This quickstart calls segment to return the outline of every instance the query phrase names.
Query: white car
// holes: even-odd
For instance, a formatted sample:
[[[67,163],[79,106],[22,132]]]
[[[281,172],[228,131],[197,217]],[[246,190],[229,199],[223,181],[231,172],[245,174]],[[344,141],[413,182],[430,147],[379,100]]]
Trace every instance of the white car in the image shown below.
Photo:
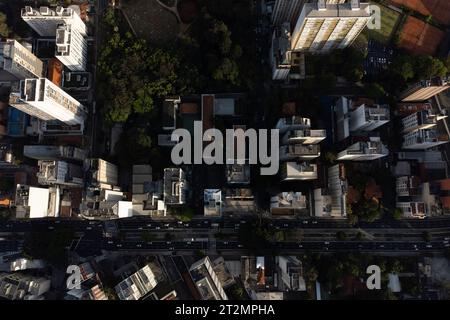
[[[302,223],[304,224],[308,224],[308,221],[307,220],[303,220]]]

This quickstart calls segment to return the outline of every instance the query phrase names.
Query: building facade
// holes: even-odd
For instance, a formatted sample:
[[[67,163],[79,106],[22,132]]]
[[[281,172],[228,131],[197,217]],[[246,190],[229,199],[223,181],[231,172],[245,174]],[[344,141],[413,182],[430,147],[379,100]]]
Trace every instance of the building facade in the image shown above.
[[[85,24],[77,13],[72,8],[65,8],[58,6],[54,11],[48,7],[41,7],[38,9],[32,8],[31,6],[27,6],[21,10],[22,19],[34,30],[42,37],[55,37],[56,31],[59,24],[66,23],[71,24],[73,29],[76,29],[81,35],[86,36],[87,34],[87,29]]]
[[[371,19],[370,5],[366,3],[361,3],[357,0],[351,1],[350,3],[332,4],[328,4],[323,0],[317,2],[305,4],[296,23],[291,39],[291,46],[292,50],[314,53],[326,53],[334,49],[343,49],[352,44]]]
[[[12,39],[7,39],[7,40],[0,42],[0,65],[2,69],[10,73],[19,79],[34,78],[40,78],[43,74],[43,62],[38,58],[29,50],[17,41]]]
[[[69,125],[83,125],[86,114],[85,107],[79,102],[49,80],[45,78],[39,78],[37,79],[29,79],[21,80],[20,85],[20,91],[11,93],[9,103],[14,107],[30,115],[46,121],[54,120],[58,120]]]
[[[56,48],[55,57],[63,63],[66,67],[72,71],[85,71],[87,63],[87,41],[78,29],[74,28],[72,24],[61,24],[57,26],[56,35]]]

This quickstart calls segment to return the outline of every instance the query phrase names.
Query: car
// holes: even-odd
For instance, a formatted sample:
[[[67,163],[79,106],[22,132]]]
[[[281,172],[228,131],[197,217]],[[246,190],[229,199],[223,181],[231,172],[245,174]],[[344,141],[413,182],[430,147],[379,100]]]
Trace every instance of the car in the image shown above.
[[[432,248],[432,246],[433,245],[430,244],[426,245],[426,248]]]
[[[240,244],[239,243],[238,247],[241,248],[244,246]]]
[[[117,244],[116,247],[120,247],[118,248],[122,247],[122,244]]]
[[[317,224],[319,222],[315,220],[311,222],[313,223],[311,224]]]
[[[153,225],[151,224],[147,224],[147,227],[151,227]]]
[[[168,245],[172,243],[169,241],[167,241],[166,244],[168,244]]]
[[[189,223],[185,223],[184,225],[185,227],[189,227],[191,225]]]
[[[304,224],[308,224],[308,221],[307,220],[303,220],[302,223]]]
[[[88,226],[87,228],[86,226],[86,230],[92,230],[92,227]]]
[[[154,243],[152,242],[147,242],[147,245],[152,245]]]
[[[56,220],[55,223],[58,224],[62,221],[59,220]]]
[[[181,221],[176,222],[181,225],[182,224],[184,223]]]
[[[193,244],[189,241],[186,243],[189,245]]]
[[[141,227],[139,227],[138,230],[143,230],[143,228]]]
[[[170,227],[168,226],[171,224],[167,223],[163,225],[166,227]]]
[[[286,223],[285,222],[284,227],[288,227],[290,226]]]
[[[113,244],[115,242],[111,241],[106,242],[109,244]]]
[[[143,246],[140,244],[136,244],[136,247],[141,248]]]
[[[54,230],[54,227],[53,226],[49,226],[48,229],[50,230]]]
[[[299,248],[303,248],[303,247],[300,243],[298,246]]]
[[[158,230],[162,229],[158,226],[154,228],[157,230]]]
[[[382,248],[386,247],[382,244],[378,246],[380,247],[378,248]]]
[[[230,244],[226,241],[224,241],[223,244],[227,245]]]
[[[327,241],[323,243],[326,245],[329,245],[331,243]]]

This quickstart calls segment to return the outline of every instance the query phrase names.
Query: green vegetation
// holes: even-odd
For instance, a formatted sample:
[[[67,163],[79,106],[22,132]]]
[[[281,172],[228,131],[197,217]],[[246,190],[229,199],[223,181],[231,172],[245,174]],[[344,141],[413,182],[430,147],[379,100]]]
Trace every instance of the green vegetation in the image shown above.
[[[394,32],[400,18],[400,14],[398,12],[378,3],[376,4],[381,10],[381,28],[379,29],[368,30],[368,34],[369,38],[373,39],[379,42],[384,44],[388,44]]]
[[[67,254],[68,248],[74,236],[72,231],[63,229],[59,229],[49,232],[32,232],[27,234],[24,245],[23,250],[24,255],[33,259],[42,259],[56,266],[64,266],[67,261]]]
[[[396,220],[400,220],[403,216],[403,211],[399,208],[395,208],[393,212],[393,218]]]
[[[195,212],[193,208],[186,206],[182,206],[184,207],[176,208],[171,208],[170,214],[176,218],[177,219],[183,222],[187,222],[191,221],[195,214]]]
[[[2,12],[0,12],[0,36],[6,38],[8,38],[11,32],[11,31],[7,23],[7,15]]]

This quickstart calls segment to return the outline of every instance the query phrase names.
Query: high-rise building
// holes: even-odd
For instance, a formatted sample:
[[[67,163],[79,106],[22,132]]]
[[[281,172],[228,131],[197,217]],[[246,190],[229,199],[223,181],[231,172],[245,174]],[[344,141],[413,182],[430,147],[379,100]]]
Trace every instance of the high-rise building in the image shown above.
[[[9,103],[14,107],[30,115],[46,121],[53,120],[58,120],[70,125],[83,125],[86,112],[84,106],[64,91],[49,80],[45,78],[40,78],[36,79],[29,79],[21,80],[20,85],[20,92],[15,92],[11,93]]]
[[[192,264],[189,270],[191,277],[199,293],[202,300],[229,300],[218,277],[212,266],[210,259],[206,257]]]
[[[288,290],[299,291],[306,291],[306,285],[305,281],[303,277],[303,266],[301,262],[294,256],[279,256],[277,258],[283,287]]]
[[[440,93],[450,88],[450,77],[434,77],[436,78],[421,81],[411,86],[405,90],[399,95],[400,99],[404,102],[419,101],[423,101],[427,100]]]
[[[320,157],[320,146],[317,144],[306,145],[298,144],[290,144],[288,145],[284,145],[280,146],[280,153],[279,157],[280,161],[290,161],[299,159],[302,160],[311,160]]]
[[[403,141],[402,148],[407,149],[418,149],[422,150],[438,146],[447,143],[449,140],[448,135],[444,134],[441,135],[437,130],[432,128],[433,129],[421,129],[411,132],[409,132],[403,135]]]
[[[37,78],[42,77],[43,71],[43,62],[34,55],[31,51],[15,40],[11,39],[7,39],[7,40],[0,42],[0,67],[4,70],[10,73],[19,79],[31,78],[35,77]]]
[[[0,273],[0,297],[9,300],[44,300],[43,295],[49,291],[51,286],[51,280],[41,277],[37,277],[21,273]]]
[[[349,113],[350,118],[349,127],[350,131],[371,131],[389,122],[390,118],[389,107],[386,105],[378,105],[369,107],[363,104],[354,110]]]
[[[384,157],[389,154],[387,147],[378,139],[372,138],[370,141],[358,142],[350,146],[337,154],[337,160],[365,161],[369,161]]]
[[[164,168],[164,200],[165,204],[170,205],[181,205],[186,203],[189,189],[188,183],[186,179],[186,175],[184,171],[180,168]]]
[[[58,25],[56,32],[56,51],[55,56],[68,68],[72,71],[85,71],[87,62],[87,41],[82,34],[78,29],[73,27],[73,24],[67,23],[69,24],[62,24]]]
[[[289,22],[289,26],[291,23],[295,23],[295,20],[298,16],[304,3],[307,1],[305,0],[276,0],[272,13],[272,25],[278,26],[285,22]]]
[[[291,50],[298,51],[316,53],[326,53],[334,49],[341,49],[345,48],[351,44],[365,27],[371,19],[370,5],[366,3],[360,3],[359,0],[353,0],[349,3],[333,4],[328,4],[323,0],[319,0],[318,2],[305,4],[296,23],[294,30],[291,37]]]
[[[288,78],[291,66],[291,44],[290,27],[290,23],[283,23],[280,27],[276,27],[273,33],[271,44],[271,48],[270,55],[272,70],[272,80],[284,80]]]
[[[72,25],[72,30],[77,30],[81,35],[86,36],[87,34],[86,26],[78,14],[72,8],[64,8],[60,6],[56,7],[56,10],[53,10],[48,7],[40,7],[39,10],[35,9],[30,6],[26,6],[21,12],[22,19],[41,36],[46,37],[55,37],[56,31],[59,24],[66,23]]]
[[[111,190],[115,189],[118,184],[118,168],[116,165],[101,159],[95,158],[97,159],[91,159],[89,160],[91,175],[92,175],[91,182],[91,186],[97,188]]]
[[[403,132],[406,133],[414,131],[421,129],[429,129],[437,126],[438,121],[447,117],[448,116],[444,116],[436,115],[430,110],[422,110],[407,116],[402,119]]]

